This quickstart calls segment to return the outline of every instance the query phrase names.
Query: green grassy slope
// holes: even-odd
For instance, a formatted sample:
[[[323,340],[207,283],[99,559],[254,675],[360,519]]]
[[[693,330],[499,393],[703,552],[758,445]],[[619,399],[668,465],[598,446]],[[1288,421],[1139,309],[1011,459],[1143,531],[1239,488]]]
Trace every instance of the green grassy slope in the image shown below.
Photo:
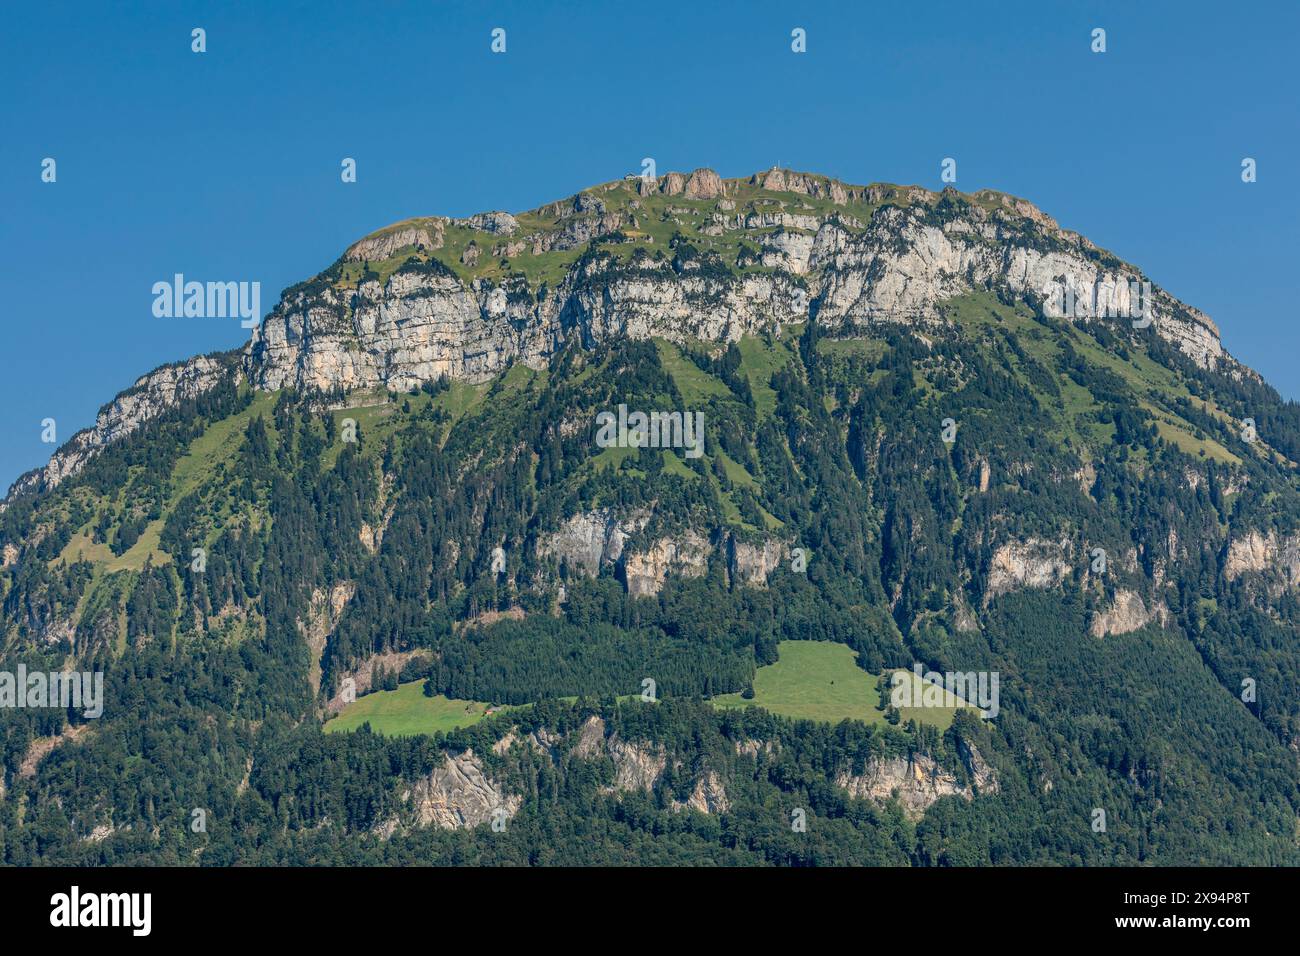
[[[836,723],[845,719],[882,724],[885,719],[877,686],[878,678],[865,672],[856,664],[854,652],[845,645],[821,642],[784,641],[779,644],[779,662],[758,669],[754,679],[754,698],[746,701],[739,693],[714,697],[715,706],[727,708],[760,707],[782,717]],[[943,729],[951,725],[954,710],[962,703],[951,694],[945,694],[950,707],[940,708],[911,707],[900,709],[901,721],[913,720]],[[910,675],[915,687],[919,684],[915,675]]]

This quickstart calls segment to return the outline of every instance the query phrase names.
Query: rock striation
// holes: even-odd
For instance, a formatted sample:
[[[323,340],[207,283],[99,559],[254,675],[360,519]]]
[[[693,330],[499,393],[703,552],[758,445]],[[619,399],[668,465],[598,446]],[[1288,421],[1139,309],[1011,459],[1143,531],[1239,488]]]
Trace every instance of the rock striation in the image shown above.
[[[149,421],[184,400],[194,398],[210,390],[224,379],[236,374],[233,356],[228,353],[199,356],[189,360],[163,366],[141,377],[129,388],[99,410],[95,425],[77,433],[54,453],[46,466],[24,474],[10,488],[8,499],[27,492],[52,489],[68,477],[80,471],[88,461],[107,445],[136,431]]]
[[[972,792],[961,785],[955,776],[941,767],[930,757],[920,754],[872,760],[859,775],[841,771],[835,778],[835,785],[856,799],[869,799],[880,803],[896,798],[909,819],[918,820],[930,806],[942,797],[952,795],[969,798]]]
[[[1127,589],[1121,589],[1116,592],[1113,602],[1093,618],[1089,632],[1096,637],[1104,637],[1108,635],[1120,635],[1133,632],[1153,622],[1165,623],[1168,618],[1168,609],[1161,603],[1148,604],[1137,592]]]
[[[853,187],[828,177],[774,168],[744,179],[723,179],[710,169],[604,184],[521,217],[496,211],[458,219],[435,217],[400,222],[352,244],[329,271],[291,288],[255,329],[233,372],[262,390],[408,389],[443,376],[472,383],[488,381],[516,361],[538,369],[570,342],[584,347],[615,337],[727,341],[811,318],[831,331],[850,335],[863,324],[886,322],[942,331],[945,300],[989,287],[1034,299],[1057,287],[1114,289],[1092,307],[1130,308],[1129,282],[1144,279],[1139,270],[1061,227],[1026,201],[988,190],[970,195],[880,184]],[[56,486],[104,446],[185,397],[201,392],[231,372],[231,357],[205,356],[152,371],[102,410],[94,427],[75,435],[45,466],[20,478],[9,495]],[[1150,298],[1151,330],[1209,369],[1229,361],[1210,318],[1155,287]],[[684,248],[656,249],[644,229],[634,255],[611,252],[655,214],[702,236],[733,238],[744,245],[734,264]],[[552,282],[530,283],[527,270],[488,274],[476,271],[500,258],[515,263],[570,251],[571,260]]]
[[[522,804],[520,795],[509,794],[486,776],[481,761],[469,750],[457,756],[446,755],[443,765],[412,785],[407,795],[416,822],[421,826],[433,825],[445,829],[470,828],[493,821],[493,815],[500,812],[501,819],[507,820],[515,815]]]
[[[1300,535],[1280,535],[1275,531],[1261,532],[1257,530],[1251,530],[1233,538],[1229,543],[1223,572],[1228,581],[1235,580],[1247,574],[1267,575],[1275,579],[1285,587],[1295,588],[1300,585]]]
[[[348,287],[310,285],[287,294],[252,337],[244,365],[249,378],[261,388],[408,387],[444,374],[469,381],[485,381],[516,360],[537,368],[568,340],[587,343],[617,335],[731,340],[810,313],[830,329],[868,322],[942,325],[944,300],[991,286],[1034,297],[1051,288],[1114,289],[1092,308],[1131,309],[1129,282],[1143,279],[1141,273],[1055,223],[1027,202],[987,190],[972,197],[897,187],[852,187],[818,176],[774,169],[753,178],[767,191],[827,200],[846,209],[805,211],[795,202],[712,217],[707,234],[740,233],[760,244],[760,263],[776,273],[709,272],[649,258],[635,263],[601,255],[580,259],[547,295],[519,283],[463,282],[452,273],[399,273]],[[610,212],[592,190],[557,208],[556,228],[520,236],[519,244],[498,251],[545,253],[606,237],[633,225],[637,217]],[[1217,330],[1209,318],[1156,288],[1152,295],[1153,328],[1200,364],[1211,368],[1224,357]],[[438,227],[394,227],[353,245],[347,257],[394,255],[403,248],[441,249]],[[697,200],[722,199],[739,183],[702,168],[691,174],[668,173],[649,193]],[[493,236],[515,236],[522,228],[514,217],[494,212],[453,222]],[[849,202],[877,203],[866,223],[847,212]],[[800,289],[808,305],[796,306]]]
[[[997,794],[1000,790],[1000,783],[995,770],[985,759],[974,744],[959,738],[958,751],[971,783],[965,784],[931,757],[921,753],[869,760],[859,775],[842,769],[835,777],[835,784],[853,797],[881,802],[897,799],[909,819],[916,820],[923,816],[926,810],[942,797],[957,796],[970,801],[976,794]]]
[[[1067,557],[1069,541],[1052,542],[1034,538],[1022,541],[1007,542],[995,550],[990,561],[984,603],[988,604],[993,598],[1012,591],[1029,588],[1050,588],[1062,582],[1069,572]]]
[[[733,581],[752,586],[763,586],[788,552],[788,545],[775,539],[743,540],[732,533],[720,547],[704,535],[692,530],[660,536],[640,545],[632,544],[653,518],[651,510],[641,509],[619,516],[609,509],[597,509],[573,515],[554,530],[540,536],[535,547],[538,557],[565,563],[570,571],[595,577],[602,568],[621,565],[627,592],[633,596],[653,596],[661,590],[669,574],[695,578],[706,573],[710,557],[724,546],[728,569]]]

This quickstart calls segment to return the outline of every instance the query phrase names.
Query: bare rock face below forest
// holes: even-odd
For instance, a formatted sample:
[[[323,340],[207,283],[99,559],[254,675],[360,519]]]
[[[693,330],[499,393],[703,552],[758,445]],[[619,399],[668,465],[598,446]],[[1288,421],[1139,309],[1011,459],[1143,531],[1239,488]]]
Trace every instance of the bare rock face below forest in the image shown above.
[[[713,554],[724,549],[730,579],[742,584],[761,587],[789,553],[789,545],[776,539],[747,540],[730,533],[720,545],[694,530],[656,537],[645,544],[635,545],[636,536],[647,527],[653,514],[649,509],[634,510],[620,517],[609,508],[574,514],[554,530],[540,535],[536,547],[537,556],[566,566],[569,572],[595,576],[604,568],[621,565],[627,592],[633,596],[652,596],[659,593],[670,573],[689,578],[703,575]]]
[[[1143,597],[1135,591],[1127,589],[1121,589],[1116,592],[1113,602],[1093,618],[1090,631],[1094,637],[1103,637],[1110,635],[1120,635],[1133,632],[1155,621],[1165,623],[1168,617],[1168,610],[1163,604],[1144,601]]]
[[[1048,588],[1059,584],[1070,571],[1067,554],[1069,541],[1053,542],[1032,538],[1002,545],[994,553],[990,564],[985,599],[986,604],[997,596],[1025,588]]]
[[[998,793],[1000,786],[996,772],[986,761],[975,746],[963,740],[960,744],[960,754],[973,783],[963,785],[955,775],[938,764],[932,757],[919,753],[871,760],[859,775],[843,770],[835,776],[835,784],[853,797],[881,802],[897,799],[907,816],[914,820],[920,819],[928,808],[944,796],[956,796],[969,800],[977,793]]]
[[[871,761],[860,775],[842,771],[835,777],[835,784],[853,797],[881,802],[896,798],[909,818],[918,820],[931,805],[943,796],[956,795],[968,798],[971,792],[960,785],[955,776],[943,769],[930,757],[918,753],[909,757],[903,756]]]
[[[573,754],[583,759],[610,758],[615,766],[615,780],[608,793],[649,792],[658,784],[669,764],[669,758],[663,748],[623,740],[616,734],[607,734],[606,724],[600,717],[592,716],[580,727]],[[714,770],[705,770],[696,777],[690,794],[683,800],[672,802],[674,810],[692,809],[708,814],[726,813],[731,805],[721,778]]]
[[[413,826],[436,826],[445,829],[465,829],[496,822],[499,827],[516,814],[522,804],[522,796],[507,793],[486,775],[482,762],[470,750],[458,755],[446,755],[443,764],[427,777],[416,781],[401,795],[407,806],[403,815]],[[384,837],[390,836],[403,824],[397,816],[382,823],[377,831]]]

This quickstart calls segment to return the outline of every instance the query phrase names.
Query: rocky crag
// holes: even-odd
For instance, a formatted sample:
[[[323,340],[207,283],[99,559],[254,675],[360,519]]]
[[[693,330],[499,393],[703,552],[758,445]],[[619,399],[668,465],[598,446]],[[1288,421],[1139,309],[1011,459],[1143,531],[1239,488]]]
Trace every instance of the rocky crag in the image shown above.
[[[409,389],[442,376],[475,384],[488,380],[515,362],[538,368],[568,342],[589,345],[614,337],[725,341],[811,319],[838,335],[870,323],[901,323],[941,335],[946,299],[987,288],[1034,300],[1067,285],[1086,292],[1083,312],[1129,313],[1130,282],[1146,280],[1141,271],[1066,229],[1024,200],[989,190],[969,194],[884,184],[853,186],[828,177],[774,168],[743,179],[723,179],[707,168],[648,180],[632,175],[517,216],[497,211],[460,219],[427,216],[386,227],[352,245],[328,270],[287,290],[242,351],[196,358],[156,369],[101,409],[95,424],[61,446],[46,466],[21,476],[8,497],[58,485],[101,449],[167,409],[231,376],[263,390]],[[1207,316],[1155,286],[1150,303],[1151,333],[1166,339],[1203,368],[1238,367],[1222,348],[1217,329]]]

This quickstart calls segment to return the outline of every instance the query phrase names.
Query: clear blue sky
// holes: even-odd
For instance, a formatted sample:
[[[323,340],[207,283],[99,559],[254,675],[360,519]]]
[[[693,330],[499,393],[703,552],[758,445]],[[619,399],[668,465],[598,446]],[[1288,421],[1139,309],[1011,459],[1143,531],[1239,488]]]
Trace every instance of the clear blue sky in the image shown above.
[[[54,416],[62,442],[140,374],[165,362],[242,344],[238,320],[154,318],[150,286],[179,272],[198,279],[261,281],[266,312],[283,288],[326,267],[355,238],[405,216],[525,209],[639,169],[641,157],[654,156],[659,172],[707,165],[734,177],[777,163],[862,183],[878,180],[938,186],[942,158],[957,158],[959,189],[997,188],[1030,199],[1063,223],[1144,268],[1155,280],[1217,320],[1229,349],[1290,397],[1300,396],[1298,109],[1298,3],[1028,2],[770,3],[376,2],[63,5],[12,4],[0,24],[0,238],[4,371],[0,379],[0,485],[48,458],[39,421]],[[1258,161],[1258,183],[1242,184],[1239,164],[1246,155]],[[357,159],[358,183],[340,182],[340,160]],[[790,31],[807,29],[807,54],[790,52]],[[208,52],[192,54],[190,30],[206,28]],[[57,159],[57,183],[40,182],[41,159]],[[493,27],[508,31],[505,55],[489,51]],[[1107,53],[1090,52],[1092,28],[1107,29]]]

